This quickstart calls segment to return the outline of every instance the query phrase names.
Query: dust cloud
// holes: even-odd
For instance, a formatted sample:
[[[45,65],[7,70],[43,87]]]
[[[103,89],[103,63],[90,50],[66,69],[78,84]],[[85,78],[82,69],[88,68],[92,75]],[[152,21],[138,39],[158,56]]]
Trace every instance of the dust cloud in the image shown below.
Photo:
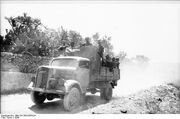
[[[148,62],[150,63],[139,64],[133,63],[129,63],[123,64],[120,66],[121,72],[121,78],[118,82],[118,86],[115,88],[114,92],[114,96],[126,96],[148,88],[162,84],[173,84],[178,87],[180,87],[180,63],[167,63],[163,62],[159,63],[155,62]]]

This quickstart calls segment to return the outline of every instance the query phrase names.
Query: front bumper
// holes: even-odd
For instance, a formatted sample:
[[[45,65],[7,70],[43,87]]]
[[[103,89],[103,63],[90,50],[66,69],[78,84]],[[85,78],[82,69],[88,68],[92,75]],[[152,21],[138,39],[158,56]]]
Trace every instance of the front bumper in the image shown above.
[[[44,93],[58,94],[65,94],[66,93],[63,89],[61,90],[56,90],[50,89],[52,90],[46,89],[41,88],[33,87],[33,82],[31,82],[28,87],[27,89],[32,91],[36,91]]]

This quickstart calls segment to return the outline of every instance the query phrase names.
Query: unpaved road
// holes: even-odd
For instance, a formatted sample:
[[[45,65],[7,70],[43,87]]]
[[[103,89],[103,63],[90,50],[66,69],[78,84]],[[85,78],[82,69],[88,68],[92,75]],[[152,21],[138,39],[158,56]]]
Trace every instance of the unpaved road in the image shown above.
[[[76,113],[80,112],[84,110],[86,110],[95,106],[100,105],[106,103],[104,100],[101,100],[97,93],[97,95],[90,95],[92,94],[87,95],[85,99],[85,103],[82,106],[75,110],[71,112],[68,112],[64,110],[62,100],[61,100],[56,99],[52,101],[48,101],[46,100],[41,106],[33,105],[35,104],[31,101],[30,96],[29,94],[23,94],[21,95],[14,95],[2,96],[1,99],[1,113],[4,114],[59,114],[64,113],[62,114],[71,113]]]
[[[116,94],[116,90],[111,101],[109,102],[100,99],[100,97],[98,94],[94,95],[88,94],[85,98],[85,103],[74,111],[70,112],[65,111],[62,105],[62,100],[55,100],[50,102],[46,101],[45,102],[45,103],[40,106],[34,105],[31,100],[29,94],[17,95],[2,96],[1,99],[1,113],[4,114],[65,114],[69,113],[74,114],[74,113],[93,114],[105,113],[112,114],[116,113],[117,114],[127,113],[131,114],[135,113],[146,114],[158,114],[156,113],[165,114],[163,113],[172,114],[180,114],[180,90],[171,85],[158,85],[160,86],[155,86],[150,88],[146,90],[143,90],[135,94],[127,96],[119,96]]]
[[[85,99],[84,104],[77,109],[71,112],[68,112],[64,110],[62,100],[56,99],[52,101],[50,101],[46,100],[41,106],[39,106],[36,105],[31,101],[30,94],[24,94],[6,95],[2,95],[1,98],[1,110],[2,114],[61,114],[74,113],[78,113],[92,108],[103,104],[110,103],[103,100],[101,100],[99,95],[101,94],[99,93],[94,94],[87,93]],[[128,95],[129,93],[127,92],[132,92],[130,87],[128,88],[129,87],[124,88],[123,83],[128,83],[121,80],[120,80],[118,85],[120,85],[113,90],[113,96],[112,100],[118,99],[119,98],[123,95]],[[131,86],[130,84],[129,86]],[[125,93],[126,92],[128,93]]]

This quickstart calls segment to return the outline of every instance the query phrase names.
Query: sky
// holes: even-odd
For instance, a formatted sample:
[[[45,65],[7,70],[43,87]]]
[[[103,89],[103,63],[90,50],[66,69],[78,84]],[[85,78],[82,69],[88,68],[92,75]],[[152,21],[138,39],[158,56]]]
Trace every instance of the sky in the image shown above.
[[[71,1],[67,2],[63,2],[55,1],[52,2],[48,1],[37,1],[39,2],[31,1],[27,2],[23,1],[16,2],[10,1],[1,1],[1,34],[4,35],[5,33],[5,29],[10,28],[9,24],[3,17],[17,16],[26,13],[32,17],[40,19],[45,26],[56,29],[62,26],[68,30],[74,30],[80,33],[84,37],[91,36],[97,32],[102,36],[106,35],[112,37],[112,42],[116,55],[119,51],[123,51],[127,52],[128,57],[133,57],[137,55],[144,55],[150,58],[151,61],[160,62],[180,62],[180,2],[139,2],[135,1],[125,2],[116,2],[118,1],[110,2],[81,2],[83,1],[75,2]]]

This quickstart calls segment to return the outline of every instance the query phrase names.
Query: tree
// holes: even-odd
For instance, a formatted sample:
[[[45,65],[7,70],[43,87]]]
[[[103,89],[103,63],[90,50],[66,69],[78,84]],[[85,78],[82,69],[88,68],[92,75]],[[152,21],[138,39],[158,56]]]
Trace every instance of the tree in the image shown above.
[[[0,45],[1,51],[4,51],[4,37],[0,35]]]
[[[66,30],[61,26],[61,31],[59,31],[60,38],[61,44],[65,45],[69,45],[69,41],[70,43],[68,35],[68,31]]]
[[[60,55],[61,52],[59,50],[63,47],[68,47],[75,48],[79,47],[82,41],[83,40],[81,35],[79,35],[81,34],[73,30],[71,30],[69,31],[65,29],[62,26],[56,30],[54,29],[46,28],[46,30],[44,31],[46,35],[47,39],[46,41],[48,41],[48,45],[46,42],[47,47],[51,50],[49,51],[51,56],[56,56]]]
[[[111,37],[104,36],[101,40],[102,44],[104,48],[104,53],[105,55],[108,54],[111,56],[114,56],[114,54],[112,50],[113,50],[113,45],[111,43]]]
[[[1,44],[0,42],[1,46],[1,51],[4,52],[5,51],[6,52],[10,51],[12,46],[14,43],[13,39],[11,38],[13,35],[11,29],[6,36],[5,34],[5,38],[4,36],[1,36],[1,42],[0,40]],[[7,33],[7,28],[6,31]]]
[[[112,50],[113,50],[113,45],[111,43],[111,37],[109,37],[105,35],[101,38],[100,37],[99,33],[94,33],[96,34],[92,35],[93,43],[94,46],[98,46],[98,41],[101,41],[101,44],[104,48],[104,55],[110,54],[108,55],[113,56],[114,56],[114,54]]]
[[[43,26],[40,20],[36,18],[32,18],[25,13],[21,16],[13,17],[7,17],[5,18],[9,23],[11,25],[11,29],[7,30],[7,34],[5,35],[5,39],[1,38],[1,42],[7,47],[3,47],[5,51],[10,51],[14,53],[20,53],[27,52],[33,55],[38,56],[58,56],[59,54],[59,50],[58,52],[59,47],[64,46],[66,47],[77,48],[83,44],[83,42],[87,43],[84,45],[93,45],[97,46],[97,44],[98,40],[101,40],[102,44],[102,46],[104,46],[105,55],[107,54],[114,55],[112,51],[113,47],[111,43],[111,37],[104,36],[100,39],[100,35],[97,33],[92,36],[93,42],[91,42],[91,38],[87,36],[84,40],[82,37],[79,33],[73,30],[68,31],[62,27],[58,29],[57,30],[48,28]],[[42,25],[45,29],[46,30],[42,30]]]
[[[57,52],[58,47],[62,44],[61,37],[61,36],[60,32],[54,29],[46,28],[45,32],[44,30],[45,38],[42,42],[43,42],[44,49],[45,47],[47,52],[48,52],[48,56],[55,56],[56,55],[58,51]]]
[[[72,30],[70,30],[68,34],[71,47],[74,48],[75,47],[79,47],[82,41],[83,40],[81,35],[77,32]]]
[[[39,55],[38,50],[37,50],[39,46],[38,45],[40,44],[37,44],[42,42],[39,42],[40,38],[39,39],[40,33],[41,31],[37,28],[41,25],[41,21],[38,19],[33,18],[29,16],[25,13],[21,16],[15,17],[7,17],[5,18],[9,23],[11,25],[12,29],[11,28],[7,34],[6,34],[5,38],[6,38],[5,40],[9,41],[9,40],[11,41],[13,45],[12,46],[12,52],[19,53],[21,53],[25,51],[32,53],[34,55]]]
[[[41,25],[41,21],[39,19],[35,19],[29,16],[28,17],[26,13],[24,13],[23,16],[19,16],[14,18],[12,17],[5,17],[5,19],[7,19],[12,28],[13,31],[16,36],[17,34],[17,36],[22,33],[27,33],[26,35],[29,37],[31,37],[31,35],[35,35],[34,32],[36,29],[37,31],[38,26]]]

